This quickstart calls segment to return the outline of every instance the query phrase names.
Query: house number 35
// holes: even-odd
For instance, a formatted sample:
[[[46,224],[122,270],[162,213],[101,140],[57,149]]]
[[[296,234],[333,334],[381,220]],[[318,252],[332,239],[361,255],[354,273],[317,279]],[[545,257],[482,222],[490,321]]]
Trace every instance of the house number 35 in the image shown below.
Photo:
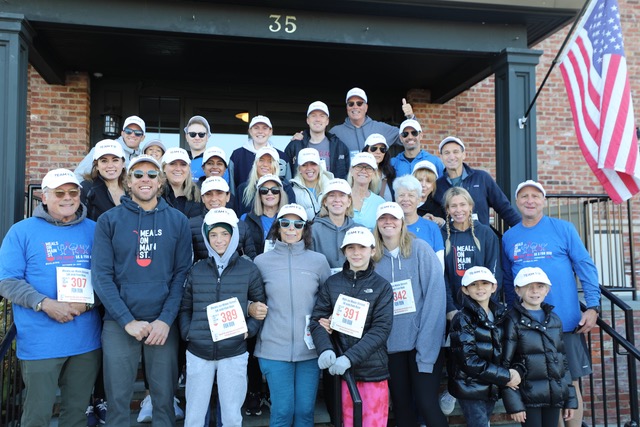
[[[268,17],[274,21],[269,27],[270,32],[279,32],[283,30],[287,33],[293,33],[296,31],[297,27],[295,23],[297,17],[288,15],[285,16],[273,14]],[[282,18],[284,18],[284,23],[282,23]]]

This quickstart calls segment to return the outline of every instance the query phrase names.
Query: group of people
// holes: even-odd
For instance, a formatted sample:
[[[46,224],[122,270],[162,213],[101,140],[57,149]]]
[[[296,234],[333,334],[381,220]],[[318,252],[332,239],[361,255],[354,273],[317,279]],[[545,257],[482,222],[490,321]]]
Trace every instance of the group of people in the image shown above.
[[[322,101],[311,102],[306,115],[309,129],[295,135],[283,153],[271,145],[272,123],[265,115],[251,119],[248,142],[228,156],[217,146],[206,146],[212,131],[205,117],[193,116],[183,130],[190,149],[168,148],[158,139],[143,144],[146,123],[137,116],[126,118],[120,139],[100,141],[74,171],[54,168],[42,179],[42,203],[32,216],[11,227],[0,247],[0,294],[13,302],[20,367],[26,390],[21,426],[47,426],[58,387],[61,395],[60,426],[86,426],[85,408],[110,426],[128,426],[133,388],[141,357],[147,393],[137,420],[169,426],[184,415],[186,426],[202,427],[214,419],[225,426],[241,426],[243,414],[257,415],[268,384],[271,426],[312,426],[319,380],[351,371],[363,398],[364,425],[386,427],[390,402],[397,426],[447,426],[441,402],[457,397],[469,426],[487,426],[495,401],[502,396],[509,414],[524,425],[548,426],[551,419],[581,423],[581,402],[577,379],[589,373],[590,363],[583,336],[596,324],[600,298],[595,267],[572,225],[543,215],[546,193],[541,183],[526,180],[515,192],[517,212],[488,173],[465,164],[466,146],[458,137],[446,137],[439,145],[440,158],[421,148],[422,128],[404,99],[401,106],[407,119],[397,128],[367,117],[368,99],[363,89],[353,88],[346,94],[347,120],[328,131],[329,109]],[[490,226],[490,207],[511,226],[500,241]],[[332,423],[352,426],[352,401],[343,381],[343,418]],[[180,374],[186,375],[186,411],[178,406],[175,396]],[[580,280],[589,310],[581,313],[574,273]],[[449,378],[448,394],[439,396],[443,371]],[[218,387],[216,410],[209,410],[214,382]],[[393,158],[388,149],[399,143],[405,150]],[[510,312],[497,300],[504,293]]]

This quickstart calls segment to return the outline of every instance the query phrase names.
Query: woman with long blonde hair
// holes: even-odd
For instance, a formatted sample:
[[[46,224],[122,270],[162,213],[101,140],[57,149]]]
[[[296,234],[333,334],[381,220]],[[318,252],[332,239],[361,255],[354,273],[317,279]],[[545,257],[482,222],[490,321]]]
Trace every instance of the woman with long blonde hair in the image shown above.
[[[200,215],[202,210],[200,191],[198,187],[193,181],[190,166],[191,160],[186,150],[176,147],[167,150],[162,159],[162,169],[166,177],[166,181],[162,195],[169,204],[180,211],[189,218]]]

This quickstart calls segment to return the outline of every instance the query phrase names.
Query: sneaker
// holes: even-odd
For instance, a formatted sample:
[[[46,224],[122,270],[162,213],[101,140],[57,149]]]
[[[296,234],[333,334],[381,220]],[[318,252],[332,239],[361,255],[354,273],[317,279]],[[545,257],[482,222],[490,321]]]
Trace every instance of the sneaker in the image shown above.
[[[147,395],[141,403],[140,406],[140,411],[137,417],[137,423],[150,423],[152,420],[152,412],[153,408],[151,400],[150,395]]]
[[[99,424],[105,424],[106,418],[107,406],[107,402],[102,399],[100,399],[93,403],[95,404],[97,401],[97,405],[95,405],[94,413],[98,420]]]
[[[262,415],[262,401],[261,397],[259,393],[250,392],[247,397],[245,408],[245,415],[250,416],[258,416]]]
[[[94,427],[98,426],[99,422],[99,421],[94,411],[94,406],[88,406],[85,413],[87,417],[87,426],[90,427]]]
[[[174,396],[174,406],[175,418],[176,420],[180,420],[184,419],[185,415],[183,410],[182,409],[179,405],[180,401],[177,397]]]
[[[448,391],[444,391],[440,397],[439,401],[440,407],[444,415],[450,415],[454,411],[456,402],[456,398],[451,395]]]

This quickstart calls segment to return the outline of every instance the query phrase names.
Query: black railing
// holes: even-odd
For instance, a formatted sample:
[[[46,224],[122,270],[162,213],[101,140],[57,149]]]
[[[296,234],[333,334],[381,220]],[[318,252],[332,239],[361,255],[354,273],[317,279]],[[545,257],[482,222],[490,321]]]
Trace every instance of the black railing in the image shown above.
[[[640,352],[635,346],[633,309],[610,290],[601,286],[602,296],[602,313],[597,322],[598,328],[588,334],[588,343],[593,365],[593,373],[580,382],[585,402],[585,419],[591,419],[591,425],[638,427],[640,421],[640,415],[638,397],[638,386],[637,365],[640,360]]]
[[[0,425],[5,426],[17,425],[22,410],[20,397],[23,386],[18,367],[18,360],[16,355],[15,346],[16,328],[13,322],[12,316],[11,305],[8,301],[0,298],[0,314],[2,318],[0,322],[0,358],[2,365],[0,369],[1,404],[0,411]]]

